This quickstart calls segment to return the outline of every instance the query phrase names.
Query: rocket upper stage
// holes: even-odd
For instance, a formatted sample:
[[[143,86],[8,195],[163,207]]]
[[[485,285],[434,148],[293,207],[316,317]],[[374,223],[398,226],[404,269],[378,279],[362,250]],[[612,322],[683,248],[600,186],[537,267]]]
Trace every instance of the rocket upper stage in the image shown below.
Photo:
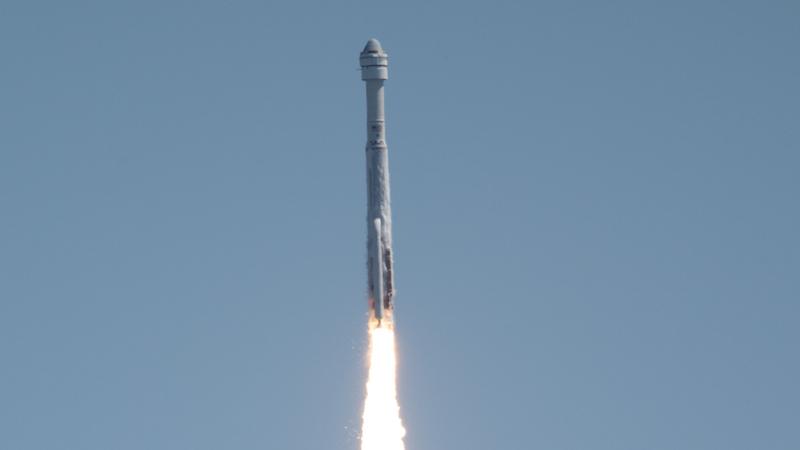
[[[367,171],[367,248],[368,292],[370,308],[379,325],[383,319],[392,322],[393,294],[391,216],[388,159],[388,152],[385,137],[384,96],[384,80],[388,79],[388,57],[377,40],[371,38],[360,55],[362,80],[366,81],[367,121],[366,167]]]

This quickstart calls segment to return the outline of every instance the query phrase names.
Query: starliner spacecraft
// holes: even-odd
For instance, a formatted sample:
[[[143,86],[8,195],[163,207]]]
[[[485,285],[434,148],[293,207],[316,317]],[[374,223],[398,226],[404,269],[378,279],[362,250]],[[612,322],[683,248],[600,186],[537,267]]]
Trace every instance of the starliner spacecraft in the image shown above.
[[[360,61],[362,80],[366,81],[367,119],[366,167],[367,171],[367,227],[368,231],[367,248],[368,286],[369,305],[378,326],[383,322],[393,322],[392,314],[394,289],[392,262],[391,213],[387,143],[385,139],[384,82],[388,77],[388,57],[377,40],[370,38],[360,56]]]

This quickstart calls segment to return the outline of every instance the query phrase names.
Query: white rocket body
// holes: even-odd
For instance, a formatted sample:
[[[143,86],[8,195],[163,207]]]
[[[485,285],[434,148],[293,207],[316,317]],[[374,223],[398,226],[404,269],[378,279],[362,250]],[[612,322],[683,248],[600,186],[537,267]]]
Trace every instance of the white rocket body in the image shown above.
[[[388,162],[388,152],[385,137],[384,94],[384,82],[388,77],[388,58],[377,40],[370,39],[360,56],[362,80],[366,81],[367,107],[367,136],[366,155],[367,177],[367,213],[368,237],[367,244],[368,266],[369,303],[376,319],[391,321],[392,299],[394,293],[393,284],[392,261],[391,215]]]

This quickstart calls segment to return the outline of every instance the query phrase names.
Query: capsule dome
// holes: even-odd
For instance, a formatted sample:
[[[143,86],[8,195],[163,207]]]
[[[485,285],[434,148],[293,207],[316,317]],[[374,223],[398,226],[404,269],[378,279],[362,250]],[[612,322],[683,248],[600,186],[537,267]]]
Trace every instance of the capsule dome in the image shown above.
[[[367,43],[362,53],[383,53],[383,50],[379,42],[375,39],[370,39]]]

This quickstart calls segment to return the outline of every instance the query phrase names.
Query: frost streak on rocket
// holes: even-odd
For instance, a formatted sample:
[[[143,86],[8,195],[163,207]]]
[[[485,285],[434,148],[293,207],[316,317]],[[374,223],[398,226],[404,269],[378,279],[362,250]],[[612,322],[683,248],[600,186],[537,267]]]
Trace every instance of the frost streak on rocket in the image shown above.
[[[383,320],[392,321],[391,316],[393,291],[391,217],[388,159],[388,151],[385,138],[384,92],[384,82],[388,77],[388,58],[377,40],[371,38],[360,55],[360,61],[362,80],[366,81],[367,111],[367,136],[366,155],[368,200],[367,211],[368,238],[367,243],[368,291],[370,307],[379,323]]]

